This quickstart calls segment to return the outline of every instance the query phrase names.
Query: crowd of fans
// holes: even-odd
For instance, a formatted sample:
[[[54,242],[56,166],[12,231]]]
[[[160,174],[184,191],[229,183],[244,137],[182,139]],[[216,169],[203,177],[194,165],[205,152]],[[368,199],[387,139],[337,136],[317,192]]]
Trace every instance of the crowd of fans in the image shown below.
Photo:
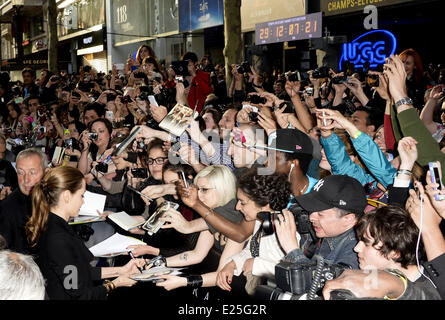
[[[226,83],[224,65],[212,65],[210,55],[200,59],[192,51],[168,66],[159,62],[151,47],[144,45],[139,48],[135,60],[129,58],[123,70],[114,68],[105,75],[86,65],[77,74],[57,74],[43,69],[39,75],[27,68],[22,71],[23,81],[11,82],[7,73],[2,73],[0,81],[0,280],[0,299],[103,299],[120,294],[116,287],[134,287],[145,291],[217,299],[226,295],[254,299],[259,288],[276,282],[277,265],[285,263],[295,266],[314,262],[321,256],[327,265],[343,265],[345,270],[318,290],[318,297],[329,299],[332,293],[345,290],[355,298],[390,299],[443,299],[445,295],[445,241],[441,227],[445,212],[445,190],[438,180],[445,171],[445,103],[445,71],[431,64],[425,71],[417,51],[409,49],[387,58],[387,62],[375,71],[345,63],[342,71],[322,67],[306,72],[290,71],[273,78],[245,62],[231,66],[232,82]],[[107,218],[110,213],[124,211],[143,223],[166,201],[178,204],[178,209],[170,209],[159,219],[165,223],[157,233],[149,234],[141,227],[125,231]],[[143,240],[144,244],[131,246],[132,257],[94,258],[88,249],[117,232]],[[101,221],[72,225],[68,224],[78,213],[85,190],[107,196]],[[130,275],[154,266],[185,267],[181,275],[163,275],[158,283],[137,283]],[[186,129],[178,137],[160,124],[168,119],[182,122]],[[189,106],[192,116],[168,114],[177,105]],[[137,129],[136,139],[117,155],[116,149]],[[69,266],[76,266],[78,279],[67,281]],[[378,278],[378,286],[369,285],[370,274]]]

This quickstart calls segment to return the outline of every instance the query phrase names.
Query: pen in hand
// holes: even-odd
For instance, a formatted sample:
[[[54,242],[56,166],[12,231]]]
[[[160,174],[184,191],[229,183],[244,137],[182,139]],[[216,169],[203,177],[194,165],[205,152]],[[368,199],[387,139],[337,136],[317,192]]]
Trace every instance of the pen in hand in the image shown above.
[[[131,251],[128,251],[128,253],[132,259],[136,260],[136,259]],[[142,273],[142,269],[138,266],[136,266],[140,272],[141,273]]]

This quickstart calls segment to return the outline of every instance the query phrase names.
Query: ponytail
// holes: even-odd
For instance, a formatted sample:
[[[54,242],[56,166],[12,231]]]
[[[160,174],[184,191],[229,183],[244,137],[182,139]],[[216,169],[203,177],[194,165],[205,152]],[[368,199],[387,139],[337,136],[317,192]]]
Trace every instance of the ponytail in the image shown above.
[[[49,214],[49,203],[42,184],[44,184],[43,180],[36,184],[33,188],[32,195],[32,215],[26,224],[26,232],[28,240],[30,247],[34,247],[37,243],[42,233],[45,229]]]
[[[34,185],[32,193],[32,215],[26,224],[25,228],[28,241],[31,247],[35,246],[39,240],[40,237],[45,230],[51,208],[52,208],[58,204],[60,196],[63,191],[68,190],[73,193],[82,188],[84,177],[82,173],[78,169],[66,166],[52,169],[43,177],[41,181]]]

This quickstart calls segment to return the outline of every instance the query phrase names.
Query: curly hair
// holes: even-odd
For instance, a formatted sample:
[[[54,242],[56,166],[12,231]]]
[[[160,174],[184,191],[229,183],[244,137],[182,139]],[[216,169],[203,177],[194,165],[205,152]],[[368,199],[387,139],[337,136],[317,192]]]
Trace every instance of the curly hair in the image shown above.
[[[377,246],[381,242],[382,246],[378,249],[384,257],[387,259],[392,251],[398,254],[398,257],[394,259],[394,262],[400,263],[404,269],[409,265],[416,265],[416,251],[417,239],[419,231],[416,225],[410,216],[409,213],[399,206],[389,205],[372,211],[362,216],[355,227],[358,239],[364,242],[370,242],[365,237],[369,229],[369,236],[374,239],[373,246]],[[422,257],[423,248],[421,248],[420,252]]]
[[[239,178],[237,187],[245,193],[250,200],[254,201],[259,206],[264,206],[268,204],[272,210],[282,210],[287,206],[291,193],[290,184],[287,179],[286,175],[275,173],[271,175],[259,175],[256,168],[252,168],[248,170]]]

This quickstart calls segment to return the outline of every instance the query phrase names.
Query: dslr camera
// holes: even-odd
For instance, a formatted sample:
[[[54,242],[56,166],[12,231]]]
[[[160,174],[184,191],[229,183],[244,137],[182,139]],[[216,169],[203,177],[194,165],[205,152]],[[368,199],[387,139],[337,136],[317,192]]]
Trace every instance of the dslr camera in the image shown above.
[[[262,285],[258,286],[255,293],[255,297],[264,300],[283,300],[288,299],[293,300],[297,300],[307,293],[308,295],[307,300],[321,300],[321,296],[317,294],[324,286],[327,280],[331,280],[337,278],[345,270],[351,268],[345,264],[327,264],[321,256],[316,256],[318,260],[307,263],[299,264],[287,262],[280,262],[275,267],[275,278],[276,286]]]
[[[298,203],[294,203],[287,209],[293,214],[296,224],[298,233],[302,234],[306,234],[313,233],[312,224],[309,219],[310,213],[302,208]],[[278,219],[278,215],[283,213],[280,211],[276,211],[272,212],[259,212],[258,217],[263,220],[262,227],[263,231],[265,235],[272,235],[275,231],[275,224]]]

